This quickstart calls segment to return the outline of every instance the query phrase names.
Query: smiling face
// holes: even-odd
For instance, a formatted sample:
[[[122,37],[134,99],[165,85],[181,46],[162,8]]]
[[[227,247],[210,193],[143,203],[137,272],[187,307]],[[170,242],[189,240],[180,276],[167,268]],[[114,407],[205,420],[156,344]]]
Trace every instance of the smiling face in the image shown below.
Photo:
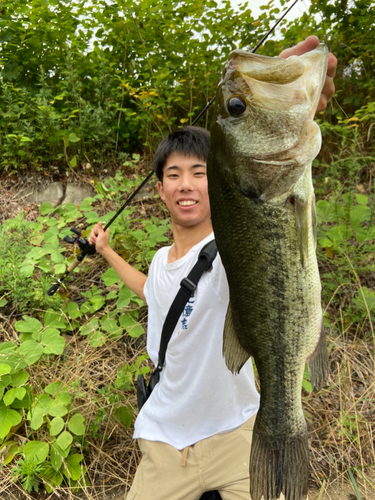
[[[161,199],[165,202],[171,216],[172,225],[183,227],[204,226],[211,227],[210,210],[207,182],[206,162],[194,156],[185,156],[180,153],[176,152],[167,157],[163,170],[163,181],[158,183],[158,188]]]

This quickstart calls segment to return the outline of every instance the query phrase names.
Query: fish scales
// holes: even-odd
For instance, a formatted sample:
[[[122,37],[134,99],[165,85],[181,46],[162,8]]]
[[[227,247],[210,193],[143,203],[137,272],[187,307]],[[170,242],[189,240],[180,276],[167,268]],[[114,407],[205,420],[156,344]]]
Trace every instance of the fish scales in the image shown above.
[[[228,279],[230,299],[224,330],[223,349],[227,365],[234,373],[238,372],[249,357],[253,356],[259,376],[261,392],[260,407],[255,421],[250,461],[250,492],[253,500],[275,500],[282,492],[287,500],[304,500],[307,494],[309,461],[306,423],[302,412],[301,391],[305,363],[307,359],[313,385],[318,386],[324,380],[327,360],[320,297],[320,280],[315,252],[316,238],[315,201],[311,176],[311,164],[320,147],[320,132],[313,119],[325,75],[328,51],[324,45],[300,59],[295,57],[286,60],[256,56],[239,50],[231,54],[217,91],[215,116],[211,130],[211,145],[208,162],[208,180],[212,219],[217,244]]]

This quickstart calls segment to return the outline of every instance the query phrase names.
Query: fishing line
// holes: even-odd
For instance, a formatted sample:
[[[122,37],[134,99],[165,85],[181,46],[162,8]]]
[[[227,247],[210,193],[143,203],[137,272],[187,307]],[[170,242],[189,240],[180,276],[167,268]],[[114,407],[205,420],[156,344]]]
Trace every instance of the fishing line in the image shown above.
[[[89,244],[87,239],[82,237],[80,231],[73,227],[71,230],[77,237],[73,239],[68,236],[63,237],[65,241],[71,244],[78,244],[79,248],[81,252],[64,273],[47,291],[47,295],[52,296],[63,283],[66,277],[77,267],[79,263],[83,261],[87,255],[93,255],[95,252],[95,245]],[[150,172],[133,193],[130,195],[122,206],[105,226],[104,230],[105,232],[129,204],[150,179],[155,171],[151,170]],[[263,37],[260,41],[251,51],[251,53],[255,53],[258,49],[290,11],[299,0],[295,0],[292,4],[277,21],[273,26]],[[215,95],[206,105],[204,108],[193,121],[191,125],[194,126],[200,118],[204,115],[215,100]]]

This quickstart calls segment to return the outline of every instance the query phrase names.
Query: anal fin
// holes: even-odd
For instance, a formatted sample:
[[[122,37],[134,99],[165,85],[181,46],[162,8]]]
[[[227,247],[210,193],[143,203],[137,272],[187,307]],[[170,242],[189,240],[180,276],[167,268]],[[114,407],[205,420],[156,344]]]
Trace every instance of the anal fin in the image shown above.
[[[251,354],[246,351],[240,344],[237,336],[235,330],[232,319],[231,303],[229,303],[224,326],[223,343],[223,352],[226,364],[228,368],[231,372],[235,374],[239,373],[241,369],[248,359],[250,358]]]
[[[313,353],[308,357],[307,362],[311,383],[314,389],[318,389],[322,387],[327,377],[328,373],[328,355],[326,339],[325,330],[322,322],[320,337],[318,342]]]

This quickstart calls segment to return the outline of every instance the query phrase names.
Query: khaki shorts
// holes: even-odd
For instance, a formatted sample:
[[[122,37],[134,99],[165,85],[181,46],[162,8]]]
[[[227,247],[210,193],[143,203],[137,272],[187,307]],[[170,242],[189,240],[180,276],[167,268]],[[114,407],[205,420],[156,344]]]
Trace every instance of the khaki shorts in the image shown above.
[[[237,429],[228,433],[216,435],[198,442],[192,446],[180,451],[167,444],[139,439],[139,445],[142,452],[142,459],[136,473],[132,487],[125,500],[198,500],[205,491],[218,490],[223,500],[250,500],[249,489],[249,460],[253,426],[255,419],[255,415]],[[284,499],[283,494],[279,499]]]

